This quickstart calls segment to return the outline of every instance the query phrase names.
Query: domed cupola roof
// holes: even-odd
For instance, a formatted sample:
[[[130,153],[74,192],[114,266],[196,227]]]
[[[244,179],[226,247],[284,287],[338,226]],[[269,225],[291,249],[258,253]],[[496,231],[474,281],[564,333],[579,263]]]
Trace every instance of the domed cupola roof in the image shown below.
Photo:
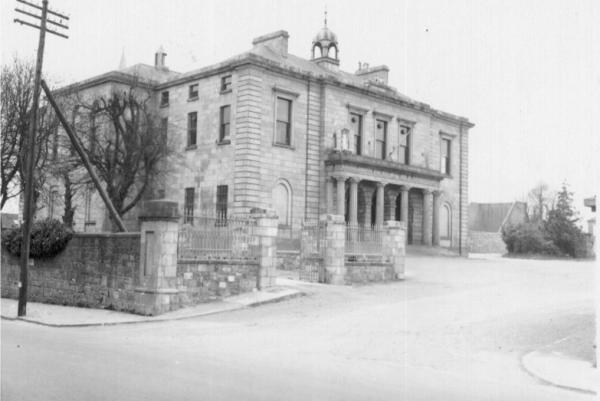
[[[339,65],[338,52],[339,54],[337,35],[327,27],[327,12],[325,12],[324,25],[316,35],[313,40],[312,45],[312,60],[318,60],[329,59]],[[317,50],[317,54],[315,54],[315,50]]]
[[[336,46],[338,42],[337,38],[337,35],[333,32],[325,25],[317,34],[314,38],[313,40],[313,44],[319,43],[328,45],[335,42]]]

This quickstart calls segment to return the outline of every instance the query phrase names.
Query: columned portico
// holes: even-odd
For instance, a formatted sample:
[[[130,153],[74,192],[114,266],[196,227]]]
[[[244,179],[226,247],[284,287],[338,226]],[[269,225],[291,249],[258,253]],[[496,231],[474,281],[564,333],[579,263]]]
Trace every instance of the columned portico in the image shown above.
[[[440,246],[440,205],[441,191],[435,188],[393,183],[367,179],[349,174],[334,174],[326,180],[326,194],[329,211],[346,217],[348,223],[354,225],[363,225],[368,227],[372,225],[382,226],[384,221],[398,219],[406,223],[408,243]]]

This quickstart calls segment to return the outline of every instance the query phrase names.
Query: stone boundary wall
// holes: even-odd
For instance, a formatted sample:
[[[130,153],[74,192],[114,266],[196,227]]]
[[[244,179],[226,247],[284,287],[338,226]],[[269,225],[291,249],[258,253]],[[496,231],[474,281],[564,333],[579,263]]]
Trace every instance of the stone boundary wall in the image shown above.
[[[503,254],[507,252],[506,245],[502,239],[502,233],[497,232],[469,231],[469,252],[474,253],[501,253]]]
[[[358,262],[345,262],[346,272],[346,282],[349,284],[363,284],[375,282],[383,282],[397,280],[394,267],[392,263]]]
[[[247,292],[251,292],[257,288],[259,266],[258,262],[212,261],[179,261],[177,267],[177,284],[179,303],[179,307],[193,305]]]
[[[140,233],[96,233],[92,234],[76,233],[62,253],[51,258],[33,260],[33,264],[29,269],[28,301],[65,305],[111,309],[123,311],[136,311],[135,289],[139,284]],[[20,267],[20,258],[9,254],[3,247],[1,259],[1,297],[17,299]]]

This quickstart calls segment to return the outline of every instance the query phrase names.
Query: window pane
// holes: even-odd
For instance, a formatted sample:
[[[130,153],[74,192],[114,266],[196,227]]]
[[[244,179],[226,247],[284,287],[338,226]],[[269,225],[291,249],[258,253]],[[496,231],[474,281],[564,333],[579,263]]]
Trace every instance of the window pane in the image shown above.
[[[222,77],[221,82],[221,91],[229,90],[231,87],[231,77],[230,75],[228,76]]]
[[[377,124],[376,137],[377,140],[385,141],[385,136],[387,129],[387,122],[379,120],[377,120],[376,123]]]
[[[361,154],[362,130],[362,116],[358,114],[352,113],[351,116],[351,121],[354,138],[355,154],[360,155]]]
[[[218,185],[217,188],[217,197],[216,210],[218,218],[227,218],[228,189],[228,185]]]
[[[382,141],[376,141],[376,157],[383,158],[384,158],[385,154],[384,153],[384,145]]]
[[[186,188],[185,190],[184,209],[184,223],[193,223],[194,201],[194,188]]]
[[[222,128],[222,139],[228,138],[230,134],[230,124],[224,124]]]
[[[230,121],[230,106],[223,106],[222,109],[222,123],[229,123]]]
[[[289,100],[281,98],[277,98],[277,119],[278,121],[289,122],[290,118],[290,109],[291,103]]]
[[[197,112],[193,112],[188,114],[188,145],[195,145],[196,143],[197,118]]]
[[[285,122],[277,121],[276,143],[289,145],[289,134],[288,136],[289,128],[289,124]]]
[[[398,159],[399,163],[406,164],[406,146],[402,144],[400,144],[399,147]]]

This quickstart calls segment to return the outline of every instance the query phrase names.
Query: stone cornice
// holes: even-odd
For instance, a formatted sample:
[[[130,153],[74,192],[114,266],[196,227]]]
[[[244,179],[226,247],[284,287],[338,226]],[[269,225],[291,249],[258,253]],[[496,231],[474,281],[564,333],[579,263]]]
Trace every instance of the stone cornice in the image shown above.
[[[320,82],[391,103],[410,109],[426,113],[436,119],[448,122],[462,127],[471,128],[475,125],[465,118],[431,108],[428,104],[416,101],[411,101],[387,92],[370,89],[368,85],[358,85],[341,81],[332,73],[325,71],[321,74],[317,74],[297,68],[285,66],[279,63],[250,52],[246,52],[229,60],[203,68],[191,73],[186,74],[162,83],[150,80],[145,80],[139,77],[118,71],[114,71],[83,81],[75,83],[55,91],[62,94],[66,92],[85,89],[108,82],[122,83],[129,85],[134,84],[158,91],[210,76],[221,74],[248,65],[256,66],[274,72],[299,79]]]
[[[447,176],[438,171],[426,168],[411,165],[407,165],[392,161],[357,155],[349,152],[331,151],[324,163],[328,166],[345,165],[383,171],[411,176],[419,177],[439,182]]]
[[[71,84],[53,91],[53,94],[58,95],[66,95],[87,89],[107,83],[114,83],[134,86],[143,88],[149,90],[154,90],[157,84],[157,82],[141,78],[137,76],[117,71],[110,71],[110,72],[82,81]]]

